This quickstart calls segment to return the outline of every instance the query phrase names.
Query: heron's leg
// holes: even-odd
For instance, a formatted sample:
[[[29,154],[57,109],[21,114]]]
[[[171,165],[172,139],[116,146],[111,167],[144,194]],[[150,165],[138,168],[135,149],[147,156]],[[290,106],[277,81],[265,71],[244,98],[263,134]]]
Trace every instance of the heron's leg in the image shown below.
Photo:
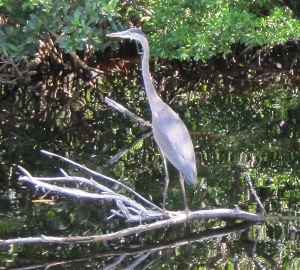
[[[162,153],[164,165],[165,175],[165,185],[163,195],[163,201],[162,208],[164,212],[167,209],[165,208],[166,200],[167,193],[169,182],[169,175],[167,165],[167,160],[166,158]]]
[[[187,214],[189,211],[189,207],[188,209],[186,194],[185,192],[184,179],[181,173],[180,174],[180,181],[183,197],[184,201],[185,211]]]

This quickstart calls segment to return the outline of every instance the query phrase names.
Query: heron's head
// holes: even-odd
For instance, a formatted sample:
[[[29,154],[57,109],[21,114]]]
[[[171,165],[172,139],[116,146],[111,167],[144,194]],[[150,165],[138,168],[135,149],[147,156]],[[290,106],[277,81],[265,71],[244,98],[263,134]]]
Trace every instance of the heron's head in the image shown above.
[[[108,34],[105,36],[112,38],[116,38],[114,37],[121,38],[128,38],[140,41],[141,39],[145,37],[144,33],[139,29],[135,28],[133,28],[123,31]]]

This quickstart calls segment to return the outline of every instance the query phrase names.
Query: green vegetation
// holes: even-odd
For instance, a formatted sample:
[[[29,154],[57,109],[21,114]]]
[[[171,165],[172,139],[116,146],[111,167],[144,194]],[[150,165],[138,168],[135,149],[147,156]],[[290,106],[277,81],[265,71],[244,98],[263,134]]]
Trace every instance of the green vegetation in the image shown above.
[[[2,25],[0,32],[0,53],[12,58],[21,59],[19,58],[31,56],[38,50],[38,41],[47,42],[50,38],[52,32],[58,35],[57,41],[58,41],[60,48],[64,49],[66,53],[85,50],[91,48],[102,51],[111,44],[102,40],[108,28],[116,30],[116,24],[120,15],[118,13],[120,9],[116,0],[96,1],[91,0],[85,1],[78,0],[72,1],[59,1],[27,0],[23,1],[21,6],[19,0],[3,0],[2,11],[1,9]]]
[[[300,33],[300,23],[291,10],[277,6],[278,1],[267,0],[265,1],[237,1],[233,0],[229,1],[225,0],[203,1],[179,1],[170,0],[166,1],[151,1],[150,5],[155,14],[154,19],[149,22],[151,33],[154,54],[158,57],[168,57],[186,60],[193,56],[195,61],[202,60],[206,60],[220,53],[227,54],[231,52],[233,46],[237,44],[259,46],[268,45],[271,47],[277,44],[282,44],[289,40],[297,39]]]
[[[34,0],[24,0],[21,5],[19,0],[2,0],[1,5],[0,53],[12,58],[18,59],[25,57],[32,56],[38,48],[38,41],[47,42],[50,37],[49,33],[55,33],[60,47],[68,52],[91,50],[103,52],[112,42],[103,38],[108,31],[114,31],[126,28],[131,24],[138,26],[142,25],[149,35],[154,56],[164,58],[174,58],[182,60],[186,60],[193,56],[194,60],[206,60],[220,53],[229,54],[235,44],[260,46],[267,45],[271,47],[277,44],[282,44],[289,40],[298,39],[300,32],[300,24],[298,19],[293,15],[293,11],[274,0],[253,1],[243,0],[208,0],[202,1],[176,0],[165,0],[139,1],[139,8],[128,4],[124,5],[121,1],[113,0],[98,1],[94,0],[56,1]],[[151,11],[152,17],[148,16],[141,8]]]

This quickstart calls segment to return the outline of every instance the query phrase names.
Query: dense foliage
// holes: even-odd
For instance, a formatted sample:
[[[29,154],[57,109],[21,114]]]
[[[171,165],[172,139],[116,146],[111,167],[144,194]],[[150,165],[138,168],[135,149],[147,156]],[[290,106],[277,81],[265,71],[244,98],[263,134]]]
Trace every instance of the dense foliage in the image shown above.
[[[155,13],[154,19],[149,22],[154,43],[159,46],[153,46],[155,54],[160,57],[169,57],[183,59],[187,59],[193,54],[194,60],[207,59],[219,53],[230,54],[232,46],[236,44],[260,46],[265,45],[273,46],[276,44],[281,44],[292,39],[297,39],[300,33],[300,22],[293,14],[292,10],[278,6],[278,1],[269,0],[257,1],[217,0],[211,1],[207,0],[203,1],[170,1],[151,1],[150,5]]]
[[[77,50],[85,50],[92,48],[102,51],[110,44],[102,40],[107,28],[117,29],[115,23],[118,22],[120,7],[117,0],[95,1],[91,0],[85,1],[78,0],[72,1],[56,1],[30,0],[22,1],[22,5],[19,0],[3,0],[1,10],[2,26],[0,30],[1,49],[0,53],[13,58],[20,58],[29,56],[34,54],[38,48],[38,40],[46,42],[50,37],[49,33],[54,33],[58,35],[57,41],[59,42],[59,46],[67,52],[74,52]]]
[[[184,60],[193,56],[196,61],[200,59],[204,60],[220,53],[230,53],[232,46],[236,44],[260,46],[280,44],[300,36],[300,24],[290,8],[282,6],[281,2],[274,0],[253,1],[243,0],[214,0],[192,1],[186,0],[138,1],[139,6],[115,0],[106,0],[102,1],[90,0],[61,1],[27,0],[21,2],[17,0],[1,0],[0,5],[1,28],[0,33],[0,53],[12,58],[18,59],[24,57],[32,56],[38,48],[38,40],[47,41],[51,32],[58,35],[59,46],[67,52],[73,52],[92,49],[103,51],[112,43],[104,38],[107,32],[126,28],[130,25],[141,26],[147,31],[151,40],[153,53],[157,57],[168,57]]]

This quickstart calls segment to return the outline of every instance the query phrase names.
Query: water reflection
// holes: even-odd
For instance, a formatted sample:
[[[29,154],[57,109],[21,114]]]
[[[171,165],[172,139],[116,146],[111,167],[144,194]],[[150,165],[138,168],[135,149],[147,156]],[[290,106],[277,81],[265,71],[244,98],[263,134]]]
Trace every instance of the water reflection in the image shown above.
[[[255,252],[256,241],[249,240],[253,227],[249,224],[245,223],[235,225],[220,229],[212,229],[200,232],[188,233],[200,225],[192,224],[183,229],[181,227],[175,228],[183,235],[176,240],[147,244],[148,240],[137,236],[132,238],[130,242],[124,247],[125,240],[120,239],[119,243],[111,243],[104,248],[102,252],[98,251],[94,244],[90,245],[91,253],[87,256],[82,254],[68,260],[58,259],[64,257],[64,250],[58,249],[56,253],[57,259],[50,262],[41,260],[37,263],[28,267],[38,268],[41,267],[48,268],[61,266],[67,269],[76,269],[85,268],[92,264],[95,267],[101,267],[101,269],[111,269],[114,267],[121,267],[121,269],[140,269],[151,266],[166,269],[174,268],[181,269],[186,269],[190,264],[194,267],[200,267],[206,264],[217,267],[225,264],[228,266],[238,264],[242,266],[248,264]],[[237,245],[239,241],[246,237],[248,243],[242,245],[244,250],[248,245],[249,253],[243,263],[238,263],[234,261],[230,261],[231,253],[237,254],[238,250],[232,250],[232,245]],[[78,244],[74,244],[70,249],[77,250],[84,247]],[[161,232],[163,237],[168,237],[165,232]],[[206,247],[212,249],[209,253]],[[39,248],[44,249],[44,247]]]
[[[246,94],[230,93],[212,95],[204,100],[203,94],[197,93],[188,104],[184,102],[176,108],[192,133],[197,157],[199,182],[197,186],[188,188],[187,193],[191,209],[222,207],[232,207],[237,203],[241,209],[254,212],[259,210],[248,189],[245,172],[249,172],[258,194],[268,213],[273,218],[264,225],[252,227],[236,233],[202,239],[184,246],[176,246],[176,239],[225,226],[224,221],[197,222],[190,224],[186,227],[170,228],[124,239],[111,243],[92,244],[17,246],[0,248],[1,267],[19,267],[27,265],[42,265],[54,262],[55,269],[64,268],[81,269],[85,267],[103,268],[115,264],[125,268],[140,260],[139,266],[151,266],[161,269],[195,267],[213,268],[238,267],[245,269],[251,265],[255,268],[281,268],[284,264],[298,269],[299,231],[299,160],[300,122],[298,89],[273,85],[268,88]],[[34,174],[43,175],[58,175],[58,168],[63,167],[67,171],[72,169],[58,162],[44,158],[38,150],[43,149],[49,150],[70,158],[104,174],[123,179],[127,184],[158,205],[162,202],[163,179],[164,175],[159,151],[151,138],[132,144],[144,130],[112,110],[102,109],[85,126],[49,130],[35,123],[34,129],[28,128],[27,124],[19,125],[17,133],[9,134],[1,139],[1,176],[0,205],[1,209],[0,222],[0,238],[5,239],[26,236],[53,235],[88,235],[112,232],[130,225],[118,219],[107,222],[106,215],[109,204],[80,202],[64,198],[53,196],[53,204],[32,203],[33,199],[40,198],[40,194],[32,187],[20,186],[17,181],[18,175],[15,164],[21,165]],[[171,188],[168,194],[168,209],[182,209],[182,199],[176,170],[171,170]],[[127,250],[135,244],[142,248],[157,243],[168,246],[168,248],[144,253],[131,253]],[[109,166],[109,159],[121,150],[129,146],[133,146],[118,162]],[[147,112],[143,109],[138,109],[143,117],[147,119]],[[71,262],[66,263],[65,259],[74,259],[75,265]]]

